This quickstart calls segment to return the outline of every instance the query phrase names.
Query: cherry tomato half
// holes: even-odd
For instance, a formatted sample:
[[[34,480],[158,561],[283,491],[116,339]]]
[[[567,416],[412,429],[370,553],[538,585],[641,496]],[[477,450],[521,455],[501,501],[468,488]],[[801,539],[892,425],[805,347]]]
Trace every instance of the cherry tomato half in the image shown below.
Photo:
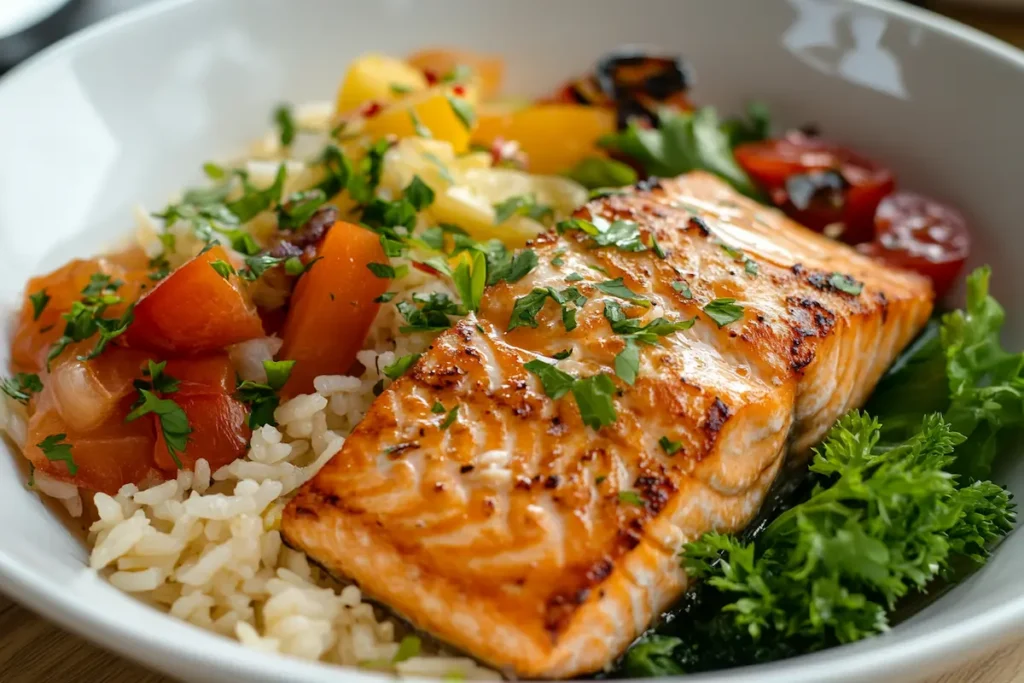
[[[942,296],[950,287],[963,267],[970,250],[970,236],[966,219],[956,210],[921,194],[899,191],[882,200],[875,217],[876,241],[857,247],[861,252],[895,266],[915,271],[930,278],[937,296]]]
[[[792,132],[781,138],[741,145],[734,150],[737,161],[746,171],[769,195],[774,203],[795,220],[809,228],[852,244],[869,241],[873,236],[875,211],[882,199],[895,189],[895,180],[891,171],[843,147],[800,132]]]

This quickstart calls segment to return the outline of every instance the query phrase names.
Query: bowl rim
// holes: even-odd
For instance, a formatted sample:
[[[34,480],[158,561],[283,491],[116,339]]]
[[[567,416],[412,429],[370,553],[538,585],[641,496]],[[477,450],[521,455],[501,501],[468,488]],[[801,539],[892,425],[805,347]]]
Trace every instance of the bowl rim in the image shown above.
[[[357,681],[393,680],[392,675],[256,651],[153,609],[154,617],[169,620],[169,627],[193,635],[200,646],[184,654],[180,644],[162,634],[137,629],[90,602],[71,598],[43,576],[30,571],[0,546],[0,589],[13,600],[78,635],[124,657],[173,675],[181,671],[165,663],[187,660],[191,671],[210,673],[256,674],[258,680]],[[948,660],[950,652],[989,652],[1024,630],[1024,593],[1013,599],[950,625],[944,625],[903,642],[892,642],[883,634],[860,642],[766,664],[688,675],[694,683],[730,683],[756,680],[760,683],[813,683],[841,676],[863,680],[889,679],[902,673],[926,674],[931,670],[927,663]],[[74,52],[78,47],[102,36],[125,30],[163,14],[210,0],[158,0],[104,19],[45,48],[0,77],[0,95],[14,83],[29,78],[47,64]],[[893,0],[841,0],[844,4],[865,8],[918,25],[958,41],[1024,71],[1024,51],[979,30],[919,7]],[[436,680],[405,676],[411,680]]]

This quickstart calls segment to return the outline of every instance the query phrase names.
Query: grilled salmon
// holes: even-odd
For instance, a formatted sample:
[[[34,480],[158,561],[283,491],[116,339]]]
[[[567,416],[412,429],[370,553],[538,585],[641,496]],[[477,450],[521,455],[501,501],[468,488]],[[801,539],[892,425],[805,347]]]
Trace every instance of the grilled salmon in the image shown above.
[[[925,323],[933,307],[930,285],[918,275],[886,268],[740,195],[711,175],[694,173],[672,180],[647,182],[624,194],[592,201],[577,212],[579,230],[541,236],[531,245],[540,263],[522,279],[488,287],[478,311],[439,336],[415,366],[383,392],[337,454],[288,504],[281,526],[285,539],[333,572],[357,581],[364,590],[421,628],[511,674],[523,677],[568,677],[602,669],[688,587],[678,556],[681,545],[709,530],[738,531],[754,517],[785,457],[803,460],[839,416],[862,403],[888,365]],[[540,360],[578,379],[607,375],[614,412],[610,422],[596,423],[590,396],[548,390],[524,364]],[[658,320],[694,323],[649,343],[636,343],[639,370],[615,377],[617,358],[631,341],[609,324],[616,306],[638,325]],[[515,301],[549,287],[559,293],[572,286],[578,291],[549,297],[533,319],[523,320]]]

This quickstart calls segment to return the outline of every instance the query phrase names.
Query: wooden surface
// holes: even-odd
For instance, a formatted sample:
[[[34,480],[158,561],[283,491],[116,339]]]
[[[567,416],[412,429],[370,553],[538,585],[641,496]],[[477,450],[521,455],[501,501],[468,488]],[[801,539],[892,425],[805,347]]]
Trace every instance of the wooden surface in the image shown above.
[[[173,683],[172,679],[148,671],[66,632],[16,605],[0,594],[0,683]],[[953,671],[919,683],[1024,683],[1024,643],[983,655]],[[993,34],[1024,48],[1024,17],[955,9],[955,3],[939,2],[938,8],[956,18]]]

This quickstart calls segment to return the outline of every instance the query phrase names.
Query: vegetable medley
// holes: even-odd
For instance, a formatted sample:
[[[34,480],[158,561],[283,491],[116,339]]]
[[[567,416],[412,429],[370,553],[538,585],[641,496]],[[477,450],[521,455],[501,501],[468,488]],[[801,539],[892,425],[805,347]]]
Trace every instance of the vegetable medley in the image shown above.
[[[28,416],[25,454],[35,470],[90,491],[115,492],[124,484],[165,478],[203,458],[215,469],[243,455],[253,429],[272,423],[281,398],[312,391],[316,376],[350,373],[381,306],[395,307],[406,335],[433,335],[478,308],[485,286],[522,279],[538,262],[527,241],[550,228],[584,231],[599,246],[655,251],[627,220],[599,226],[571,215],[589,197],[650,178],[706,169],[814,230],[891,264],[928,275],[940,296],[958,276],[971,246],[966,221],[957,210],[899,186],[893,171],[806,128],[773,135],[767,108],[753,104],[743,118],[722,120],[711,107],[696,107],[689,98],[689,71],[679,58],[628,53],[608,55],[593,71],[533,103],[500,98],[503,65],[497,57],[450,50],[427,50],[403,59],[368,54],[349,66],[326,126],[311,125],[301,112],[282,105],[271,115],[277,130],[260,165],[205,163],[209,186],[190,190],[155,215],[163,229],[144,245],[67,264],[28,283],[12,348],[13,373],[2,389]],[[681,549],[681,562],[704,583],[691,619],[670,619],[628,651],[621,668],[627,675],[658,675],[770,660],[861,638],[888,629],[891,613],[910,592],[924,590],[961,561],[982,562],[991,544],[1013,527],[1013,506],[1006,491],[986,480],[1001,444],[1024,423],[1022,358],[998,345],[1003,310],[987,293],[989,273],[971,275],[967,310],[946,314],[881,385],[866,413],[851,414],[837,424],[811,464],[810,485],[756,537],[705,536]],[[539,360],[526,365],[553,398],[573,394],[588,425],[597,429],[615,419],[610,377],[579,379]],[[694,324],[693,320],[635,326],[612,301],[604,314],[628,343],[615,362],[616,375],[629,384],[636,378],[638,347]],[[510,326],[537,326],[536,314],[549,300],[560,307],[566,331],[573,328],[580,295],[570,284],[563,291],[537,290],[517,301]],[[402,298],[390,286],[413,268],[443,281],[454,292]],[[702,310],[719,327],[743,316],[733,299],[719,299]],[[597,289],[626,302],[634,296],[621,280],[607,279]],[[418,359],[411,354],[382,369],[389,382],[403,375]],[[838,275],[833,287],[856,295],[860,284]],[[450,425],[459,407],[436,406]],[[681,446],[663,437],[661,446],[670,456]],[[685,281],[672,286],[689,297]]]

